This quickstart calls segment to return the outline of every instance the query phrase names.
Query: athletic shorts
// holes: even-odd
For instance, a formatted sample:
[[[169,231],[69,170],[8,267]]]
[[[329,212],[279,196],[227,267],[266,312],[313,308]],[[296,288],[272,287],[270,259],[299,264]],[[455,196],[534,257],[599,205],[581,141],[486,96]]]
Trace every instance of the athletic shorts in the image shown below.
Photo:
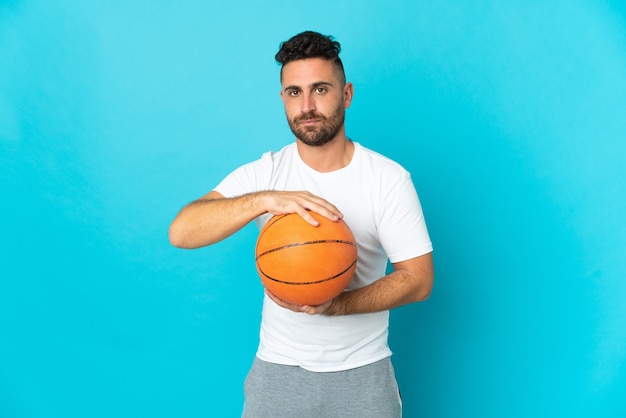
[[[398,418],[402,416],[402,404],[391,360],[387,358],[366,366],[338,372],[311,372],[296,366],[291,366],[269,363],[256,358],[244,382],[244,401],[243,418],[353,418]]]

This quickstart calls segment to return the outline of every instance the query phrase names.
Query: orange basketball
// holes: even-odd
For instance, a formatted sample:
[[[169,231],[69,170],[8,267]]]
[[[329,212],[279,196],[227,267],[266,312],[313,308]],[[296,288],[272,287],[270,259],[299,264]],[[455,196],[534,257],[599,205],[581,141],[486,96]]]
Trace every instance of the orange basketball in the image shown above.
[[[331,300],[342,292],[353,277],[356,268],[357,252],[355,239],[347,224],[341,220],[334,222],[314,212],[308,212],[321,223],[316,227],[311,225],[298,214],[291,214],[275,216],[268,221],[261,231],[256,246],[256,266],[264,286],[279,298],[294,304],[315,306]]]

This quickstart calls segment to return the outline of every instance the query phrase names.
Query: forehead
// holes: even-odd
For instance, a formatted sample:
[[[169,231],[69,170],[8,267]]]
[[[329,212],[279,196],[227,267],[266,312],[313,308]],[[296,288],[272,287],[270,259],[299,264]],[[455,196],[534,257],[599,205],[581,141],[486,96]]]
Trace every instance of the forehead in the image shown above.
[[[281,84],[284,86],[305,86],[321,82],[327,82],[335,85],[339,81],[336,66],[331,61],[321,58],[309,58],[305,59],[292,61],[284,65],[281,72]]]

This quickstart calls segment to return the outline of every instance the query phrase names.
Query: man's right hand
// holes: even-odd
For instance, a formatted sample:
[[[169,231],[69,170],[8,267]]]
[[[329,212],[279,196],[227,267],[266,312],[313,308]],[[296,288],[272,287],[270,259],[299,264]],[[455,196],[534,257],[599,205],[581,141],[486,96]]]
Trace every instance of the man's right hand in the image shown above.
[[[266,201],[265,205],[267,212],[276,215],[282,215],[292,213],[298,214],[313,226],[318,226],[319,222],[314,217],[310,215],[309,211],[315,212],[333,221],[341,219],[343,215],[334,205],[324,199],[306,191],[269,191],[260,193]]]

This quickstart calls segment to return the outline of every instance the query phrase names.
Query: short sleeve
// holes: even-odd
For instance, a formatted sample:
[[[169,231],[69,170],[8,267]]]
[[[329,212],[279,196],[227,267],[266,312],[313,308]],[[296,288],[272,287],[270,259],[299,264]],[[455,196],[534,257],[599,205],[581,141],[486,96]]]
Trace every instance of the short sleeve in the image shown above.
[[[269,189],[268,188],[269,182],[272,170],[272,162],[271,153],[266,153],[259,159],[241,166],[225,177],[214,189],[225,197],[229,198],[239,196],[245,194]]]
[[[379,230],[378,229],[379,239],[389,259],[393,263],[406,260],[429,253],[433,249],[418,196],[409,173],[405,171],[400,178],[383,196],[382,209],[380,213]]]

